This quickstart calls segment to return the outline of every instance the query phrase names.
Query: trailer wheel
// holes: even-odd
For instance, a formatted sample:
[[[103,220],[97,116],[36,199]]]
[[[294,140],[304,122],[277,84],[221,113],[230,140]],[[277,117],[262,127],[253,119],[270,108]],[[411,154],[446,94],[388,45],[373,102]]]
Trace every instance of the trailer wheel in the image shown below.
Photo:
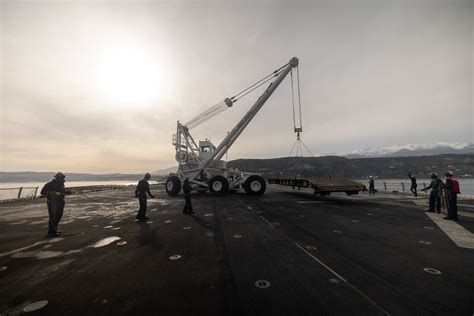
[[[176,195],[180,192],[181,188],[181,182],[179,178],[175,176],[170,176],[166,181],[166,191],[168,195]]]
[[[244,185],[244,189],[247,194],[252,195],[261,195],[265,192],[266,188],[266,183],[264,179],[260,176],[256,175],[252,175],[245,180]]]
[[[210,179],[209,184],[209,191],[215,193],[219,193],[223,194],[227,193],[227,192],[229,188],[229,183],[227,179],[225,177],[221,176],[215,176]]]

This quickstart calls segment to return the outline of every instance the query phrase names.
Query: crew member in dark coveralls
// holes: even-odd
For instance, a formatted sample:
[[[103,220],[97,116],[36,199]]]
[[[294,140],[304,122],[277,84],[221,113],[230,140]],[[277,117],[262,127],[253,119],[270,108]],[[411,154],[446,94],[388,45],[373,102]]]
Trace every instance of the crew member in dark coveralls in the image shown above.
[[[429,186],[421,190],[425,191],[431,188],[430,196],[429,201],[429,210],[426,211],[429,212],[434,212],[436,208],[436,210],[437,214],[441,212],[441,196],[440,192],[444,185],[442,181],[438,178],[436,173],[431,173],[431,176],[430,176],[432,180]]]
[[[372,175],[371,177],[370,175],[369,180],[370,178],[369,183],[369,193],[374,193],[376,192],[375,187],[374,179]]]
[[[417,186],[416,177],[409,172],[408,175],[411,180],[411,184],[410,191],[415,195],[413,196],[417,197]]]
[[[145,221],[149,219],[146,215],[147,205],[147,192],[151,199],[155,197],[151,194],[148,181],[151,177],[150,173],[146,173],[143,179],[139,181],[135,191],[135,197],[139,199],[139,203],[140,207],[136,216],[136,220],[137,219],[141,221]]]
[[[65,175],[61,172],[59,172],[55,175],[53,180],[45,184],[41,191],[41,195],[45,196],[47,200],[48,211],[49,215],[48,236],[53,237],[57,237],[62,232],[58,229],[58,225],[63,214],[65,204],[64,195],[70,193],[70,191],[65,189]]]
[[[448,216],[443,218],[445,219],[458,221],[456,220],[458,219],[457,212],[457,196],[460,192],[460,188],[459,183],[457,180],[453,179],[453,175],[452,171],[448,171],[445,173],[446,179],[445,188],[448,193],[449,204],[448,205]]]
[[[190,184],[189,183],[189,179],[187,178],[186,177],[183,183],[183,189],[185,201],[185,205],[183,209],[183,214],[196,214],[193,211],[191,199],[191,194],[192,188]]]

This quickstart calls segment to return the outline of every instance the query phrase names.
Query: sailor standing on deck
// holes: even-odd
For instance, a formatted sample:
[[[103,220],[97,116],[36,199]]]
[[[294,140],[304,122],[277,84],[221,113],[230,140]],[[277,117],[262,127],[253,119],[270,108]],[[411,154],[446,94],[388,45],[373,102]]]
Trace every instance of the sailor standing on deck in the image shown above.
[[[53,237],[57,237],[61,232],[58,228],[59,221],[62,217],[64,209],[65,204],[64,195],[71,193],[70,191],[65,189],[65,175],[61,172],[59,172],[55,175],[53,180],[45,184],[41,191],[41,195],[46,197],[49,216],[48,236]]]
[[[145,221],[149,219],[146,215],[147,205],[147,193],[151,198],[155,197],[151,194],[148,181],[151,177],[150,173],[146,173],[143,179],[139,181],[135,191],[135,197],[139,199],[139,203],[140,207],[136,216],[136,218],[140,221]]]
[[[417,197],[417,186],[416,177],[409,172],[408,175],[411,180],[411,184],[410,191],[415,195],[413,196]]]
[[[445,174],[446,178],[445,189],[447,191],[448,195],[448,216],[443,218],[445,219],[457,221],[458,218],[457,213],[457,196],[460,192],[460,188],[459,183],[457,180],[453,179],[453,172],[448,170]]]
[[[374,179],[372,175],[371,177],[370,175],[369,180],[370,178],[369,183],[369,193],[374,193],[376,192],[375,187]]]
[[[436,173],[431,173],[430,177],[431,177],[432,180],[429,186],[421,190],[425,191],[431,188],[431,190],[429,200],[429,210],[426,211],[429,212],[434,212],[436,208],[436,210],[437,214],[441,212],[441,196],[440,192],[444,185],[443,183],[438,177]]]
[[[183,209],[183,214],[196,214],[193,211],[191,199],[191,194],[192,188],[190,184],[189,183],[189,179],[187,178],[186,177],[183,183],[183,189],[185,201],[185,205]]]

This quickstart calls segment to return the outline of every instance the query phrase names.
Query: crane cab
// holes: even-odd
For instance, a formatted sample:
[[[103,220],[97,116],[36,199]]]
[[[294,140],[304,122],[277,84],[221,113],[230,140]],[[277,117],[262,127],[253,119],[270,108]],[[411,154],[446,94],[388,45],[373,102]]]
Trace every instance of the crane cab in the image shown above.
[[[210,140],[206,139],[205,141],[199,141],[199,155],[202,160],[207,160],[214,152],[216,148],[212,143]]]

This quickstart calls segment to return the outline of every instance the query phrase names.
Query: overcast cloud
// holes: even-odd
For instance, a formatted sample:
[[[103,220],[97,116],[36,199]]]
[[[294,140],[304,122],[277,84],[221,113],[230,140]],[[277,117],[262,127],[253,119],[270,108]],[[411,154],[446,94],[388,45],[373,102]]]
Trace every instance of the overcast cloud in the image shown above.
[[[174,147],[170,144],[177,120],[186,121],[203,110],[234,94],[287,62],[293,56],[299,57],[303,113],[303,140],[314,154],[346,152],[361,148],[411,143],[473,142],[473,1],[385,1],[251,1],[108,2],[96,1],[1,1],[1,171],[119,172],[123,173],[151,171],[174,166]],[[287,79],[270,99],[230,150],[228,159],[286,157],[294,141],[290,87]],[[237,122],[259,95],[254,95],[237,103],[234,107],[192,131],[197,139],[210,138],[216,145]]]

